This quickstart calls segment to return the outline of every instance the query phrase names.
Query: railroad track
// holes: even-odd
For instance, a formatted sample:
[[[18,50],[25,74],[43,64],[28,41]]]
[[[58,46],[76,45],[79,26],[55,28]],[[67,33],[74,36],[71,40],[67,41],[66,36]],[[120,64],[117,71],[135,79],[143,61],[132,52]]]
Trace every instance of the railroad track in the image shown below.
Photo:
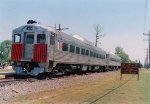
[[[43,74],[39,76],[34,76],[36,77],[27,75],[26,74],[25,76],[12,74],[8,75],[10,74],[6,75],[5,76],[4,78],[0,78],[0,87],[3,87],[11,85],[20,82],[18,83],[25,82],[32,82],[30,83],[35,82],[41,80],[47,80],[47,78],[50,79],[54,80],[52,79],[56,78],[60,78],[60,76],[53,76],[49,77]]]
[[[6,76],[5,78],[1,78],[0,81],[0,87],[3,87],[11,85],[19,82],[19,83],[22,82],[34,82],[39,80],[35,77],[29,76],[20,76],[16,75],[12,75],[10,76]]]
[[[24,80],[19,79],[1,79],[0,82],[0,87],[3,87],[11,85],[17,83]]]
[[[20,82],[18,83],[23,82],[32,82],[30,83],[35,82],[41,80],[48,80],[46,79],[52,80],[56,78],[57,79],[64,77],[75,76],[73,74],[62,76],[53,76],[49,77],[43,74],[42,76],[34,76],[36,77],[31,76],[27,75],[29,76],[23,76],[19,75],[21,76],[17,75],[13,74],[14,75],[6,75],[6,77],[5,78],[1,78],[0,81],[0,87],[3,87],[11,85]],[[91,73],[80,73],[79,76],[81,75],[88,74],[93,74]],[[106,72],[101,72],[104,73]],[[77,73],[76,75],[78,75]]]

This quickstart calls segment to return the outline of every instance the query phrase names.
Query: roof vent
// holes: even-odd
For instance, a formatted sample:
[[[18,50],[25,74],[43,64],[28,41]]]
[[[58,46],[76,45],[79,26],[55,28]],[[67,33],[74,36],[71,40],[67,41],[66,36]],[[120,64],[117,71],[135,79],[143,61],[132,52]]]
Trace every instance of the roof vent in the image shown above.
[[[28,20],[27,24],[29,24],[38,23],[36,21],[32,20]]]

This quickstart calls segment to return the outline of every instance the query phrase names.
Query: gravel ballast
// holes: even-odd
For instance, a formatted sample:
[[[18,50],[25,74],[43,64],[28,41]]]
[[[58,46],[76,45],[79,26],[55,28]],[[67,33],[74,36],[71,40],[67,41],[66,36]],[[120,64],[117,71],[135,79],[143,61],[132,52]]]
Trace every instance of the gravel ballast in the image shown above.
[[[100,78],[102,78],[102,79],[106,76],[108,76],[114,73],[116,73],[115,71],[113,72],[105,72],[95,73],[91,73],[80,75],[75,75],[65,76],[57,78],[46,79],[40,80],[34,79],[24,80],[16,81],[9,83],[5,83],[4,86],[1,82],[0,91],[0,100],[2,101],[6,101],[14,97],[21,96],[19,95],[24,95],[41,91],[48,90],[58,89],[63,87],[67,87],[71,86],[75,84],[80,84],[82,85],[84,83],[88,83],[90,81],[96,80]]]

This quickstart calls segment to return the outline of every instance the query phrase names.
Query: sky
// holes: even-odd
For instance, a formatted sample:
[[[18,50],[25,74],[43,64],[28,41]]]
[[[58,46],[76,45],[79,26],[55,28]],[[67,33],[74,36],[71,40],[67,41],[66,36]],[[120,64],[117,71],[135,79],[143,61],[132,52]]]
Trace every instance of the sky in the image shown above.
[[[12,30],[20,26],[25,25],[28,20],[31,19],[35,20],[40,23],[45,25],[52,26],[56,24],[62,24],[60,26],[70,28],[67,30],[62,31],[69,34],[78,34],[94,43],[95,39],[95,32],[94,27],[93,29],[94,24],[99,24],[103,27],[105,36],[99,40],[101,42],[98,46],[109,52],[115,52],[115,47],[119,46],[123,48],[126,53],[128,53],[131,60],[141,60],[141,62],[144,62],[146,54],[146,50],[148,42],[142,40],[147,38],[147,36],[143,36],[143,33],[148,33],[149,27],[150,27],[148,17],[149,17],[148,12],[150,13],[147,8],[147,15],[146,28],[144,31],[145,0],[0,0],[0,43],[4,40],[12,38]],[[150,1],[148,0],[148,6],[150,3]]]

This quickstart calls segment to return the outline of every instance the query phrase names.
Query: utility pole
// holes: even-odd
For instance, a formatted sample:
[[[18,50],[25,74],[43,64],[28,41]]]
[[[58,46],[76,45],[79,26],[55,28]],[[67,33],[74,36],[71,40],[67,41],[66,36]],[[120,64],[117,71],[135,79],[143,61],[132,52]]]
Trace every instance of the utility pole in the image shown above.
[[[148,71],[148,49],[147,47],[145,54],[146,53],[145,60],[144,69],[145,67]]]
[[[148,52],[148,47],[147,50],[147,71],[148,69],[148,55],[149,57]]]
[[[149,34],[144,34],[142,35],[147,35],[148,37],[149,48],[147,49],[149,50],[148,54],[149,58],[148,56],[149,61],[148,64],[148,69],[150,65],[150,32],[149,30]]]
[[[66,30],[70,28],[61,28],[61,24],[60,23],[58,29],[57,28],[55,23],[55,25],[55,29],[60,31],[62,30]]]
[[[145,63],[145,67],[148,71],[148,49],[147,47],[146,52]]]

